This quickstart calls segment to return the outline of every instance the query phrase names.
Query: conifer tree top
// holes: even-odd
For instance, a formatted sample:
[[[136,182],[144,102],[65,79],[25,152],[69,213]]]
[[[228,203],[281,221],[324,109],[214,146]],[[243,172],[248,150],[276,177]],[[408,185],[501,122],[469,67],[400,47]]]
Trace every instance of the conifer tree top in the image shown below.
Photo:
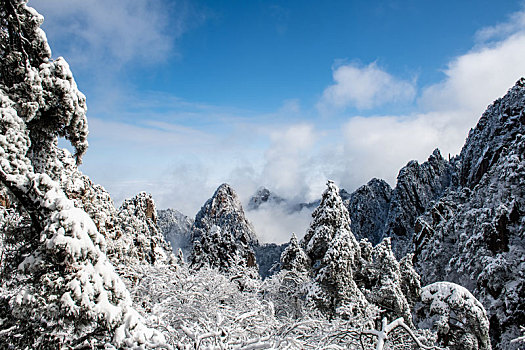
[[[332,240],[337,232],[342,230],[350,232],[350,219],[348,211],[344,205],[339,193],[339,189],[332,180],[327,180],[327,188],[323,193],[320,205],[314,211],[312,215],[313,220],[306,234],[302,243],[304,249],[311,259],[315,261],[322,258],[326,252],[328,245]]]

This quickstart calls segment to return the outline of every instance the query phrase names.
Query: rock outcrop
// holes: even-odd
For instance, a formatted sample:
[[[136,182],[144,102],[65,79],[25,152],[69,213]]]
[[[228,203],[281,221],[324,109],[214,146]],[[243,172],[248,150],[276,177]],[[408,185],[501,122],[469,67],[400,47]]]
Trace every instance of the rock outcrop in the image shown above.
[[[355,234],[357,239],[367,238],[371,243],[375,245],[379,243],[383,236],[390,206],[392,195],[392,188],[383,180],[373,178],[365,185],[362,186],[352,193],[345,203],[350,215],[351,223],[351,229]]]
[[[227,184],[222,184],[205,204],[197,214],[191,230],[193,249],[190,263],[197,268],[207,264],[227,271],[236,265],[244,267],[257,267],[254,247],[259,245],[252,225],[246,218],[240,201],[234,190]]]
[[[159,229],[166,241],[170,243],[174,253],[178,253],[179,248],[186,256],[191,250],[191,228],[194,221],[179,211],[172,209],[166,209],[164,210],[158,210],[157,224]]]
[[[475,128],[471,131],[458,159],[459,173],[459,184],[448,189],[447,193],[422,216],[418,219],[416,225],[415,249],[418,268],[425,283],[446,280],[460,284],[468,288],[487,310],[490,320],[490,330],[493,344],[496,349],[509,349],[518,348],[517,343],[510,343],[511,339],[519,336],[518,326],[525,323],[525,229],[525,79],[521,79],[504,97],[495,101],[486,111]]]
[[[421,164],[415,161],[409,162],[405,167],[400,170],[397,180],[397,184],[392,193],[390,205],[383,235],[383,237],[392,237],[392,247],[397,257],[400,258],[413,250],[412,243],[414,232],[414,225],[417,217],[425,212],[433,201],[440,198],[446,189],[451,186],[454,170],[450,163],[441,156],[440,152],[436,149],[430,156],[427,161]]]

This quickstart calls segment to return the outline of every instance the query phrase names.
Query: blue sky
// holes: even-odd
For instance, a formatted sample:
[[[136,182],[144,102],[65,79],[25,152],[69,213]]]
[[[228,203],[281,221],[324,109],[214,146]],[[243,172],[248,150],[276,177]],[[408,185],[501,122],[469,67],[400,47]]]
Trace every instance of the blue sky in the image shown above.
[[[80,89],[87,95],[91,145],[81,170],[108,189],[117,203],[143,189],[153,194],[160,208],[174,207],[192,216],[221,182],[230,182],[244,201],[260,186],[265,186],[281,195],[298,200],[318,199],[328,178],[332,179],[350,191],[378,176],[394,185],[398,169],[412,159],[424,161],[436,146],[445,156],[457,154],[468,132],[488,104],[501,95],[525,72],[525,15],[522,1],[216,1],[32,0],[28,3],[45,16],[44,27],[55,57],[64,56],[69,63]],[[292,229],[301,233],[308,221],[308,215],[281,218],[279,225],[269,222],[276,214],[268,207],[268,212],[251,218],[264,240],[282,240]]]

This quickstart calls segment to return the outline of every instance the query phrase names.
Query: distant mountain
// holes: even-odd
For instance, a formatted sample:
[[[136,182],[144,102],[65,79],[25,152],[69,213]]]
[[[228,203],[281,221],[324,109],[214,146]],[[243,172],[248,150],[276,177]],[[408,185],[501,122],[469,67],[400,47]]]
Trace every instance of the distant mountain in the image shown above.
[[[170,243],[174,253],[177,253],[180,248],[186,256],[191,251],[191,228],[194,221],[182,213],[174,209],[166,209],[164,210],[158,210],[157,224],[166,241]]]
[[[320,204],[321,200],[319,199],[315,200],[311,202],[301,202],[290,200],[275,194],[265,187],[260,187],[256,192],[248,201],[247,210],[252,211],[258,210],[264,204],[281,206],[286,213],[293,213],[298,212],[306,208],[306,209],[313,210]],[[346,190],[342,189],[338,192],[343,200],[347,200],[350,196],[350,195]]]
[[[272,193],[266,187],[260,187],[256,192],[250,199],[247,206],[247,210],[258,210],[261,205],[265,203],[276,204],[281,204],[287,201],[285,199]]]
[[[191,229],[191,238],[193,245],[191,260],[192,266],[200,267],[206,265],[228,270],[234,266],[251,267],[257,267],[254,248],[259,244],[252,225],[246,218],[240,201],[234,190],[227,184],[222,184],[196,215],[195,221]]]

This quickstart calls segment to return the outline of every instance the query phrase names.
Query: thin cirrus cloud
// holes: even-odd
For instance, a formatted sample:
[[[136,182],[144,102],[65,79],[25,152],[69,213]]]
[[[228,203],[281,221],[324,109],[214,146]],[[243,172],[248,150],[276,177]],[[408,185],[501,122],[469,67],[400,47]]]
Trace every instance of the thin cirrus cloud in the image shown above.
[[[318,104],[318,108],[322,113],[334,110],[343,110],[348,107],[354,107],[360,110],[374,108],[389,103],[405,103],[413,101],[416,93],[415,82],[401,79],[395,77],[379,67],[375,61],[365,66],[362,66],[356,63],[342,65],[333,69],[333,74],[334,84],[325,89]]]

